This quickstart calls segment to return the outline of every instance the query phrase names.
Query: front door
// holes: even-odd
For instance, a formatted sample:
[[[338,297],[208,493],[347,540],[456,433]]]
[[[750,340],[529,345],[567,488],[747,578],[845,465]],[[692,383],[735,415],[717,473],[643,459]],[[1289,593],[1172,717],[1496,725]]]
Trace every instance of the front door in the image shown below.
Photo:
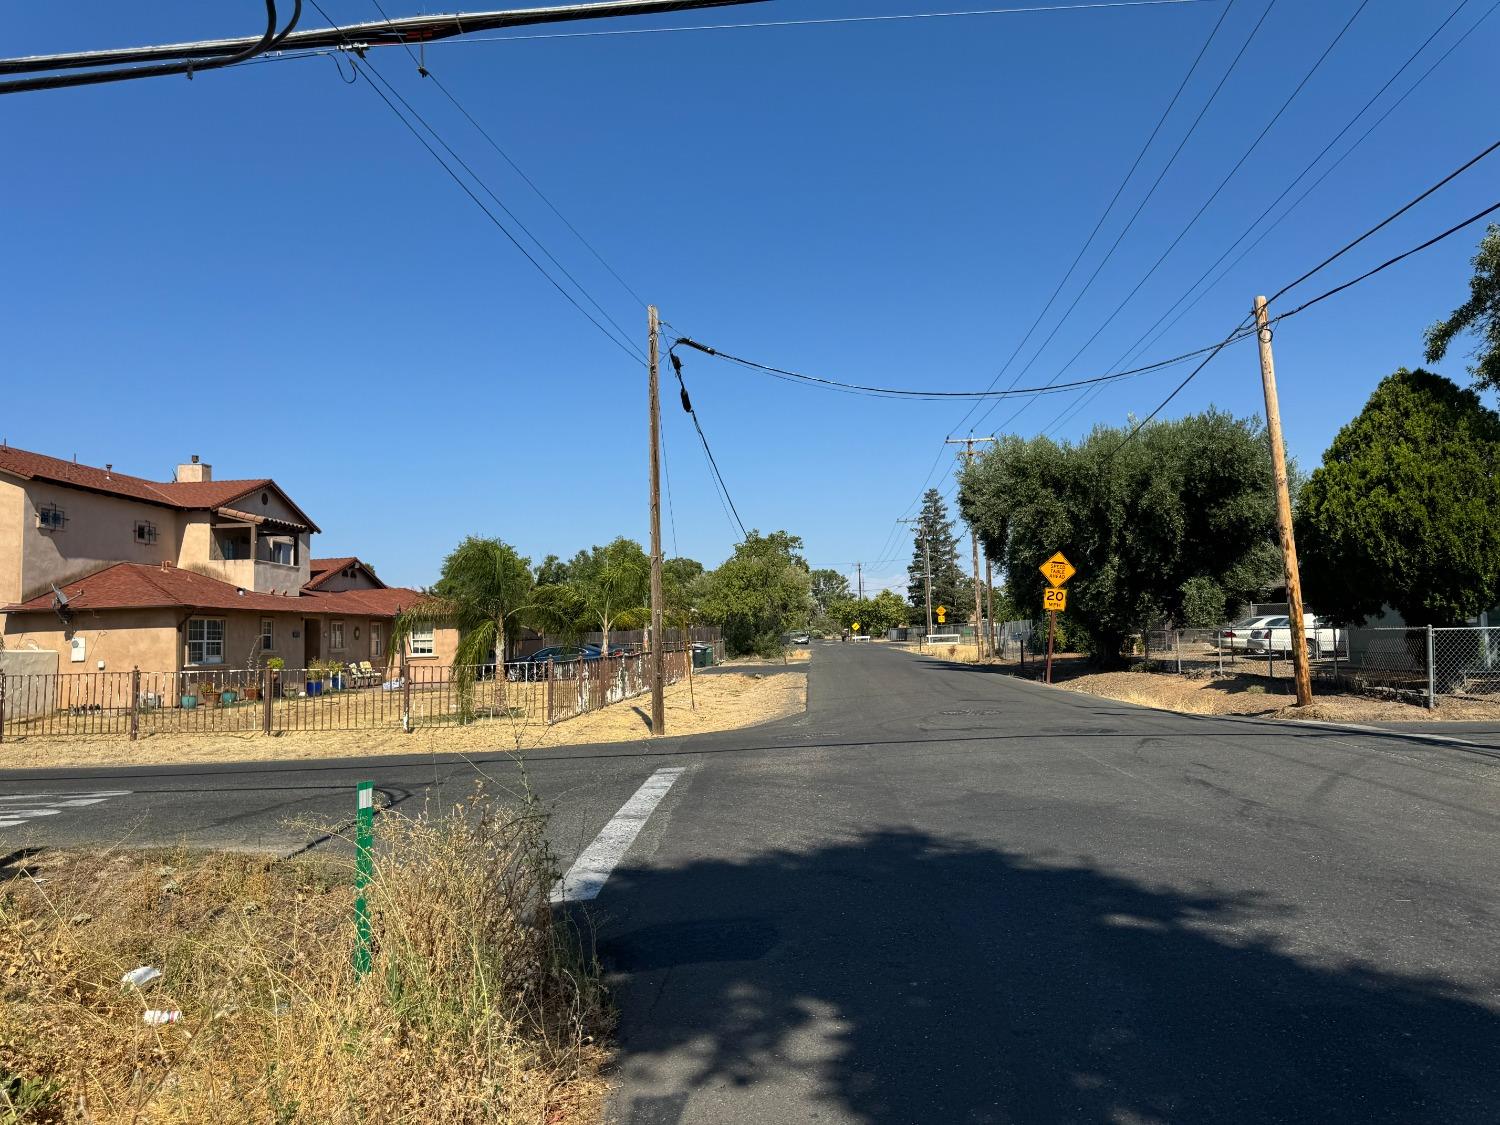
[[[320,622],[315,619],[304,619],[303,629],[305,652],[304,668],[309,666],[321,656],[321,643]]]

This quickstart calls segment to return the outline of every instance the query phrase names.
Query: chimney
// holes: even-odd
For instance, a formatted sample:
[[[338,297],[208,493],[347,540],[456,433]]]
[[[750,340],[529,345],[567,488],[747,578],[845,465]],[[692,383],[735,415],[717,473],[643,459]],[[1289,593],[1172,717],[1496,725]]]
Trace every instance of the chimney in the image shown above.
[[[199,455],[195,454],[191,458],[191,462],[177,467],[176,478],[177,482],[206,482],[212,480],[212,472],[211,465],[201,462]]]

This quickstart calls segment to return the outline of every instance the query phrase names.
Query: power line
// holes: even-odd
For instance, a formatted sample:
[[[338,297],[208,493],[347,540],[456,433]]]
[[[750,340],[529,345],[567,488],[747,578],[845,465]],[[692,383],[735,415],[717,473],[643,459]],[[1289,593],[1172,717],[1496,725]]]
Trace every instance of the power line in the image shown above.
[[[648,303],[601,254],[597,249],[562,212],[539,186],[470,112],[426,64],[425,53],[421,58],[413,51],[410,43],[403,40],[402,44],[422,78],[430,80],[489,145],[508,165],[633,299],[643,306]],[[390,18],[379,0],[370,0],[377,11],[390,25]]]
[[[1178,234],[1094,332],[1059,370],[1059,375],[1067,370],[1114,320],[1191,230],[1245,163],[1309,82],[1369,4],[1371,0],[1361,0],[1355,10],[1234,165]],[[1016,411],[1017,416],[1030,404],[1024,404]]]
[[[205,40],[152,46],[0,59],[0,74],[26,73],[178,59],[187,60],[187,71],[211,69],[227,57],[239,58],[271,46],[284,46],[286,50],[353,47],[359,50],[415,42],[424,43],[493,29],[605,18],[648,15],[757,3],[763,0],[600,0],[594,3],[571,3],[558,6],[410,16],[339,26],[329,19],[330,27],[292,32],[290,27],[279,36]],[[57,84],[75,84],[51,78],[40,80]],[[130,76],[147,76],[137,71]]]
[[[1267,300],[1272,303],[1291,289],[1309,279],[1456,178],[1463,173],[1500,148],[1500,140],[1496,140],[1483,150],[1381,221],[1335,252],[1297,278],[1280,289]]]
[[[673,349],[675,344],[667,352],[680,388],[681,401],[684,411],[690,415],[714,476],[720,488],[743,538],[748,538],[748,534],[734,504],[690,398],[683,378],[681,361]]]
[[[1072,276],[1156,139],[1232,9],[1236,0],[1229,0],[1222,11],[1162,113],[1083,244],[1041,309],[991,383],[991,389],[1009,368],[1052,307],[1060,293]],[[971,407],[954,429],[961,429],[973,414],[975,407]],[[1012,388],[1024,373],[1023,369],[1011,382]]]
[[[644,358],[635,350],[612,334],[559,283],[444,159],[379,86],[367,79],[366,84],[413,135],[434,160],[551,285],[612,343],[636,362],[644,364]],[[397,90],[389,83],[368,58],[359,60],[423,126],[514,221],[514,216],[488,187],[421,116],[415,112]],[[340,30],[317,0],[309,0],[336,33]],[[515,221],[548,257],[552,257],[519,221]],[[616,329],[626,341],[630,337],[616,324]],[[578,286],[587,298],[598,306],[582,287]],[[358,74],[358,63],[351,59],[351,64]],[[559,265],[559,269],[572,280],[571,276]]]
[[[1153,346],[1210,292],[1224,281],[1232,270],[1305,201],[1352,153],[1358,149],[1427,78],[1500,7],[1500,0],[1496,1],[1477,19],[1347,148],[1271,224],[1262,223],[1276,206],[1378,99],[1471,0],[1461,0],[1454,9],[1320,152],[1276,198],[1140,337],[1123,352],[1115,362],[1116,366],[1130,361]],[[1096,398],[1105,389],[1101,387],[1082,393],[1078,402],[1062,411],[1042,432],[1046,434],[1054,432]],[[1260,234],[1209,284],[1203,287],[1203,282],[1246,237],[1258,230]],[[1184,305],[1196,289],[1199,294]]]
[[[1500,210],[1500,200],[1486,208],[1450,227],[1440,233],[1349,280],[1322,293],[1288,311],[1268,319],[1268,328],[1301,313],[1317,304],[1369,279],[1404,260],[1431,247]],[[1179,394],[1226,345],[1255,332],[1245,333],[1242,323],[1219,345],[1144,419],[1137,424],[1111,455],[1115,454]]]
[[[412,133],[439,165],[550,284],[607,339],[638,364],[645,362],[635,349],[615,336],[548,272],[483,201],[441,156],[375,83],[367,81],[366,85],[376,93],[392,112]],[[357,63],[351,62],[358,69],[361,65],[376,76],[410,110],[409,106],[372,65],[367,58]],[[474,178],[488,191],[482,180]],[[422,120],[413,110],[412,116]],[[439,144],[448,147],[439,137]],[[464,164],[455,154],[455,160]],[[431,133],[431,128],[423,123]]]
[[[1118,248],[1160,186],[1258,34],[1277,1],[1269,0],[1265,8],[1168,159],[1092,273],[1042,343],[1012,379],[1012,387],[1029,371],[1059,332]],[[1038,316],[996,376],[996,382],[1012,364],[1054,302],[1130,178],[1128,173],[1084,246]],[[1189,70],[1132,167],[1133,172],[1175,105],[1231,10],[1234,0],[1230,0],[1202,46]],[[918,505],[939,466],[946,458],[946,447],[940,447],[919,489],[918,498],[903,511],[903,516]],[[998,429],[1006,430],[1024,410],[1029,403],[1014,411]],[[901,526],[899,518],[893,524],[882,550],[886,548]],[[993,412],[993,405],[980,415],[975,425],[982,424]],[[973,414],[972,408],[957,429]]]
[[[992,381],[990,387],[994,386],[1011,366],[1055,302],[1090,246],[1177,103],[1233,7],[1235,0],[1228,1],[1184,77],[1085,242],[1037,316]],[[1030,369],[1055,336],[1116,250],[1173,165],[1269,14],[1276,0],[1269,0],[1268,5],[1210,96],[1093,273],[1041,345],[1007,386],[1012,388]],[[947,454],[944,446],[939,448],[919,488],[917,498],[902,511],[903,517],[917,506]],[[886,549],[901,525],[898,517],[881,548]],[[973,415],[975,407],[971,407],[954,429],[961,429]],[[983,413],[978,421],[982,423],[993,411],[993,407]],[[1020,415],[1019,409],[1007,421],[1006,425]]]
[[[171,56],[182,61],[98,70],[114,62],[145,62],[145,58],[133,57],[129,49],[121,52],[99,52],[74,61],[61,61],[63,56],[0,60],[0,73],[21,73],[40,70],[83,69],[84,73],[44,76],[0,82],[0,94],[5,94],[67,88],[181,74],[191,77],[196,73],[227,67],[252,59],[286,40],[300,19],[303,0],[296,0],[293,14],[282,32],[277,32],[278,15],[275,0],[265,0],[267,15],[266,28],[261,36],[237,40],[232,50],[200,55],[190,50]]]
[[[1330,289],[1284,313],[1270,319],[1273,324],[1296,315],[1329,298],[1369,279],[1404,260],[1443,241],[1447,238],[1476,223],[1500,209],[1500,200],[1416,246],[1389,259],[1352,279]]]
[[[918,388],[889,388],[847,383],[772,366],[727,353],[683,336],[673,345],[690,347],[714,357],[769,374],[780,379],[837,391],[874,397],[926,400],[944,400],[956,398],[997,399],[1060,393],[1080,387],[1122,380],[1179,364],[1211,350],[1212,345],[1135,368],[1069,382],[995,391],[940,391]]]
[[[1270,0],[1228,66],[1162,169],[1082,288],[1078,292],[1046,338],[1023,367],[1021,374],[1028,372],[1050,345],[1113,256],[1146,207],[1230,79],[1276,5],[1277,0]],[[996,428],[1002,431],[1007,430],[1025,409],[1024,404]],[[980,416],[975,425],[982,425],[991,413],[991,409]],[[1066,369],[1066,363],[1058,373],[1058,378]]]
[[[662,28],[625,29],[593,32],[574,32],[495,36],[468,36],[451,40],[452,44],[469,44],[579,38],[608,38],[692,32],[783,28],[959,18],[1186,5],[1216,1],[1212,0],[1114,0],[1105,2],[911,13],[900,14],[693,25]]]
[[[1231,265],[1231,269],[1285,219],[1351,154],[1385,121],[1482,22],[1500,6],[1500,0],[1463,33],[1443,54],[1376,119],[1366,131],[1333,162],[1296,201],[1271,223],[1263,223],[1276,207],[1358,121],[1437,37],[1471,0],[1460,0],[1456,7],[1364,104],[1323,148],[1219,256],[1126,352],[1118,362],[1125,362],[1131,351],[1138,347],[1224,261],[1245,238],[1258,231],[1259,235]],[[1212,289],[1227,276],[1227,270],[1207,288]],[[1184,308],[1173,320],[1173,324],[1188,309]]]
[[[438,143],[443,146],[443,150],[453,158],[458,164],[480,188],[491,199],[500,210],[504,211],[505,215],[528,237],[546,259],[555,266],[559,273],[566,278],[580,294],[583,294],[583,298],[598,311],[598,315],[608,321],[613,330],[619,334],[619,338],[630,341],[630,334],[620,327],[618,321],[611,317],[604,307],[600,305],[578,279],[561,263],[557,259],[538,237],[531,233],[531,231],[514,211],[505,205],[505,201],[498,196],[495,192],[469,164],[457,151],[453,150],[453,146],[446,141],[438,130],[433,128],[422,114],[418,113],[402,94],[378,69],[375,69],[375,65],[366,58],[365,64],[385,88],[400,102],[407,112],[417,118],[422,127],[427,130]],[[542,267],[532,257],[532,263],[539,271]],[[594,326],[603,331],[603,327],[594,320]],[[618,345],[619,341],[611,336],[609,340]],[[558,285],[558,291],[562,290],[561,285]],[[409,45],[406,51],[410,52],[411,49]],[[416,57],[413,57],[413,62],[416,62]],[[578,309],[582,313],[582,307]],[[589,316],[589,320],[595,319]],[[628,347],[634,347],[634,345],[628,345]],[[525,255],[529,258],[532,255]],[[556,285],[555,280],[552,285]],[[519,248],[519,242],[516,247]],[[549,281],[552,281],[549,275]]]
[[[1265,22],[1277,0],[1269,0],[1259,19],[1245,39],[1235,56],[1211,94],[1190,125],[1176,148],[1172,152],[1172,156],[1167,157],[1167,161],[1151,185],[1136,205],[1136,209],[1115,237],[1115,241],[1095,268],[1093,273],[1076,295],[1057,323],[1053,324],[1052,331],[1032,355],[1026,364],[1014,377],[1009,386],[1014,387],[1032,368],[1056,337],[1075,309],[1079,308],[1079,304],[1097,279],[1106,264],[1113,258],[1127,235],[1131,230],[1142,212],[1155,194],[1169,171],[1172,171],[1172,167],[1190,140],[1203,120],[1203,116],[1207,113],[1217,99],[1236,67],[1241,59],[1250,48],[1251,43],[1260,32],[1260,28]],[[1161,116],[1157,118],[1157,123],[1140,150],[1121,184],[1115,189],[1115,193],[1094,226],[1094,230],[1085,241],[1067,271],[1062,278],[1041,310],[1025,334],[1007,359],[993,382],[990,386],[995,386],[1010,368],[1025,347],[1027,342],[1032,338],[1032,333],[1037,332],[1037,328],[1055,303],[1070,278],[1079,265],[1090,246],[1094,245],[1094,241],[1107,218],[1127,185],[1130,181],[1151,146],[1167,119],[1182,97],[1182,92],[1187,89],[1188,83],[1197,71],[1214,40],[1235,5],[1235,0],[1230,0],[1209,33],[1208,39],[1203,40],[1203,44],[1193,59],[1193,64],[1188,69],[1172,98]],[[947,458],[948,452],[947,447],[941,447],[927,470],[927,474],[922,477],[922,482],[915,500],[900,514],[905,514],[921,502],[921,497],[932,482],[933,474],[938,471],[938,467]],[[1010,416],[999,429],[1007,429],[1020,415],[1026,407],[1022,407]],[[996,410],[991,406],[989,410],[983,412],[975,425],[982,425]],[[955,429],[962,429],[965,424],[974,414],[974,407],[971,407]],[[891,531],[886,536],[886,544],[900,527],[900,519],[891,525]]]

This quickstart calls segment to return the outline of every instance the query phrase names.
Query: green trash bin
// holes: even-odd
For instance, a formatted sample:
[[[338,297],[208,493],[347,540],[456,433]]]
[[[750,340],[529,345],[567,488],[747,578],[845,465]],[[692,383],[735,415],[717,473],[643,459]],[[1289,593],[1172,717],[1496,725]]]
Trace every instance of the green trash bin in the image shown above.
[[[714,649],[710,646],[693,646],[693,667],[698,668],[707,668],[714,666]]]

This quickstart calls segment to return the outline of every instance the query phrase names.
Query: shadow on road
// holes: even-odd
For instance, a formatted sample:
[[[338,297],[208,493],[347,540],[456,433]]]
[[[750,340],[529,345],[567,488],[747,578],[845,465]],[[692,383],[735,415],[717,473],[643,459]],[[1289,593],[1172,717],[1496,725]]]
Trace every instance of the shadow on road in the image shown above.
[[[791,1121],[810,1106],[832,1118],[874,1122],[1008,1123],[1307,1122],[1493,1123],[1500,1103],[1500,1015],[1464,988],[1439,978],[1369,964],[1320,962],[1290,952],[1279,935],[1298,930],[1292,910],[1252,897],[1148,887],[1095,868],[951,844],[914,832],[885,832],[809,853],[771,852],[745,862],[704,861],[675,869],[617,871],[610,898],[653,924],[632,930],[626,917],[605,925],[599,937],[605,964],[623,974],[620,1121],[633,1125],[673,1125],[687,1116],[692,1092],[712,1089],[716,1116],[737,1106],[736,1090],[785,1084],[813,1100],[786,1106]]]

